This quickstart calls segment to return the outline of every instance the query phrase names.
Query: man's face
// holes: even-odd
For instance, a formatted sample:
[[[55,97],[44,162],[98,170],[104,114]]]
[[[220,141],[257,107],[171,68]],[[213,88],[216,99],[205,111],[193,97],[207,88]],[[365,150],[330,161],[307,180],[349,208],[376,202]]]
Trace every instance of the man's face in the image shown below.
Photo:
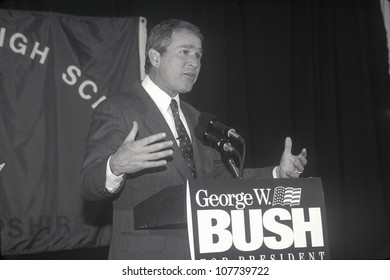
[[[164,53],[161,54],[159,63],[155,69],[153,81],[163,90],[169,94],[172,97],[179,93],[190,92],[197,79],[201,67],[202,47],[201,40],[193,33],[186,30],[181,30],[172,33],[171,42]]]

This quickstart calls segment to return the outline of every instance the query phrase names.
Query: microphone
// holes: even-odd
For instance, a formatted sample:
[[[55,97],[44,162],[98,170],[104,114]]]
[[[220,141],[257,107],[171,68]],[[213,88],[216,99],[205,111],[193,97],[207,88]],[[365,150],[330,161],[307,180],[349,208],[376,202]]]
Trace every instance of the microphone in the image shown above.
[[[203,127],[199,125],[198,124],[195,128],[195,134],[197,138],[204,142],[208,143],[217,147],[221,150],[234,155],[240,157],[239,153],[227,140],[217,136],[217,135],[212,133],[208,131]]]
[[[235,130],[231,128],[226,126],[218,121],[218,119],[214,116],[210,114],[206,113],[201,113],[198,119],[199,124],[207,128],[218,131],[220,133],[224,136],[228,138],[233,138],[237,140],[242,143],[246,142],[245,141]]]

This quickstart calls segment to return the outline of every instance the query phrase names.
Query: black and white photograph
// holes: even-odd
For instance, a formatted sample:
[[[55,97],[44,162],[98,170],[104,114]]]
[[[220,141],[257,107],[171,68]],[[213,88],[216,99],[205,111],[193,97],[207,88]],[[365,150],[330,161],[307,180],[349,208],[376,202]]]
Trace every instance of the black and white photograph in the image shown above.
[[[381,261],[390,259],[390,4],[387,0],[97,0],[49,0],[18,1],[6,0],[0,3],[0,265],[35,260],[85,260],[158,261],[214,260],[219,264],[245,265],[246,261],[255,261],[260,266],[269,261],[276,265],[282,261],[332,261]],[[250,271],[251,275],[275,275],[271,267],[269,273],[265,270]],[[215,276],[227,276],[234,272],[218,267]],[[125,265],[123,275],[135,272]]]

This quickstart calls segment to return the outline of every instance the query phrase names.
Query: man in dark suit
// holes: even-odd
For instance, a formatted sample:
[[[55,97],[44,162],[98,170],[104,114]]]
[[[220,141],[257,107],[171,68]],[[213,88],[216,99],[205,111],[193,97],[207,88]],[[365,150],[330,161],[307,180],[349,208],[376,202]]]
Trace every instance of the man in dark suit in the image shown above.
[[[219,178],[232,177],[222,161],[219,153],[211,147],[205,145],[195,137],[194,130],[200,113],[195,108],[179,99],[179,94],[191,91],[200,71],[202,54],[202,36],[198,28],[187,22],[178,20],[166,20],[152,29],[147,41],[146,50],[146,78],[140,83],[135,84],[129,93],[103,101],[94,112],[85,159],[82,169],[82,195],[89,200],[113,199],[113,230],[109,258],[114,259],[189,259],[190,255],[186,230],[174,229],[134,231],[133,207],[167,186],[184,184],[188,178]],[[242,176],[249,178],[299,177],[306,164],[306,149],[296,156],[291,154],[291,140],[286,137],[286,147],[279,166],[259,169],[245,169]]]

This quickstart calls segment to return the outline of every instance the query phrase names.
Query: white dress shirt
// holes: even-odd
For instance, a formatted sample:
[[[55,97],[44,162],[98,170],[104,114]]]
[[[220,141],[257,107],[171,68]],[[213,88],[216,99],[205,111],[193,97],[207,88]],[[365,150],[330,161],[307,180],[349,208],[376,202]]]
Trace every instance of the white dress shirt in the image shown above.
[[[172,98],[166,93],[162,90],[152,81],[148,75],[143,79],[142,85],[151,98],[157,106],[164,117],[172,132],[179,146],[179,143],[177,131],[175,125],[173,115],[171,110],[170,105]],[[173,98],[177,101],[179,114],[181,120],[183,124],[186,129],[190,139],[191,137],[190,131],[187,122],[181,109],[180,104],[179,94]]]

